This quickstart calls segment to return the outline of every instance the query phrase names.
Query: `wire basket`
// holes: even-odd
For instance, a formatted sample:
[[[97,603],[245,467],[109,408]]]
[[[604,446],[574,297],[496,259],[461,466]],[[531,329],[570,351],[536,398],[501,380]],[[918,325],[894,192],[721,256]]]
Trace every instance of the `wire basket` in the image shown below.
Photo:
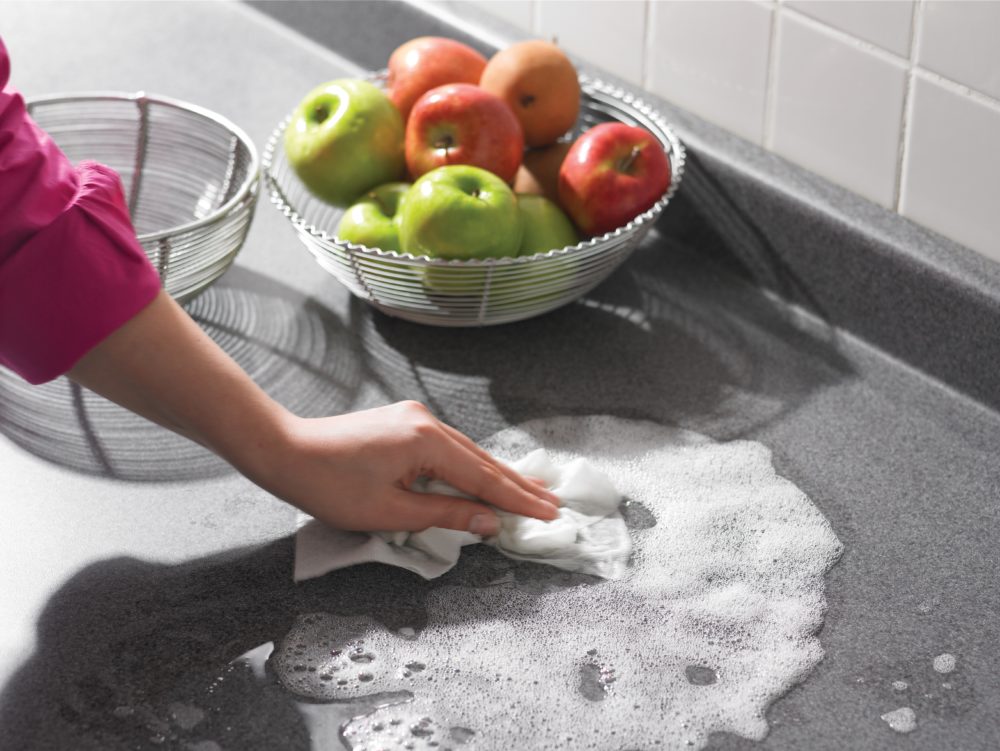
[[[141,244],[160,276],[162,285],[175,299],[184,302],[205,289],[229,267],[244,241],[250,225],[259,188],[259,159],[250,137],[229,120],[206,109],[169,98],[138,93],[96,92],[68,95],[61,94],[32,98],[27,104],[30,115],[47,132],[72,161],[95,160],[115,169],[121,177],[130,213]]]
[[[356,295],[387,314],[420,323],[444,326],[482,326],[511,322],[536,316],[578,299],[609,276],[639,244],[677,189],[684,169],[684,147],[662,116],[633,93],[581,74],[581,113],[572,137],[601,122],[618,121],[647,128],[661,143],[671,163],[671,182],[666,192],[655,205],[618,229],[571,246],[529,256],[465,260],[436,259],[377,249],[342,241],[334,233],[343,211],[313,196],[297,176],[284,155],[283,136],[291,115],[279,124],[267,142],[263,156],[264,171],[271,202],[290,220],[298,235],[317,262]],[[372,81],[384,84],[385,72],[373,75]]]

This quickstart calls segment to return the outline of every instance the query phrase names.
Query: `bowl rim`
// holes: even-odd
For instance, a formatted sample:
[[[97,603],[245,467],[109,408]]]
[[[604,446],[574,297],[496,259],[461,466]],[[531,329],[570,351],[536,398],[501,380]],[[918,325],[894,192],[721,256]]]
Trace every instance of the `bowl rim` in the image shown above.
[[[620,236],[630,234],[643,224],[656,220],[678,189],[685,167],[686,149],[662,114],[631,90],[580,72],[578,77],[582,91],[585,87],[594,90],[581,92],[592,97],[595,92],[610,97],[619,104],[628,107],[630,115],[638,114],[648,122],[639,125],[650,131],[649,123],[655,125],[667,139],[670,149],[665,149],[671,168],[670,182],[666,190],[650,208],[634,217],[626,224],[602,234],[585,239],[574,245],[553,249],[528,256],[511,256],[469,259],[447,259],[380,249],[348,242],[306,220],[284,195],[272,170],[279,142],[292,118],[292,112],[285,116],[273,130],[265,145],[262,157],[262,168],[271,203],[284,214],[297,230],[325,243],[332,242],[344,248],[350,253],[377,259],[403,261],[409,264],[448,267],[476,268],[514,265],[583,252],[596,246],[610,243]],[[384,80],[386,73],[385,69],[369,73],[365,78],[371,81]],[[660,134],[652,132],[659,142]]]
[[[132,102],[141,108],[150,104],[162,105],[195,114],[220,125],[234,135],[247,149],[251,158],[251,165],[244,180],[232,198],[205,217],[174,227],[136,235],[141,243],[153,242],[168,237],[193,231],[212,224],[227,215],[238,205],[246,200],[248,194],[254,193],[261,174],[261,160],[254,142],[244,130],[227,117],[205,107],[172,97],[148,93],[141,91],[130,92],[106,90],[96,90],[67,93],[54,93],[35,96],[25,99],[28,114],[32,116],[35,106],[88,101],[96,102],[101,101]]]

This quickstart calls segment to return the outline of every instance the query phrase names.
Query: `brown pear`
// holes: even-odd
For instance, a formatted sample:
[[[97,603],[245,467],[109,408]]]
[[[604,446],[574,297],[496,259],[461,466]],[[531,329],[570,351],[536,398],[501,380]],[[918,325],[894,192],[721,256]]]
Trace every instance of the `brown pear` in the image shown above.
[[[525,151],[522,163],[515,177],[514,192],[543,195],[558,204],[559,200],[558,189],[559,172],[563,161],[572,144],[568,142],[558,142],[547,147]]]
[[[575,68],[564,52],[554,44],[539,40],[530,40],[514,44],[496,53],[487,63],[480,80],[481,87],[505,100],[515,113],[523,128],[526,144],[530,147],[544,146],[553,143],[575,125],[580,108],[580,86]]]

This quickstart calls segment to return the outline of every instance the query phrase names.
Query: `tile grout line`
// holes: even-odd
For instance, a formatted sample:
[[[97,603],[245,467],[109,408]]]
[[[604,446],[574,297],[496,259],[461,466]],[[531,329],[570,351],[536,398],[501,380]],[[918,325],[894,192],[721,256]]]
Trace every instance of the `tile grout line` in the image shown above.
[[[768,46],[767,75],[765,87],[765,99],[763,116],[761,145],[769,151],[774,151],[774,127],[777,104],[777,90],[776,86],[778,62],[779,24],[779,15],[783,9],[777,0],[772,3],[772,15],[770,21],[770,32]]]
[[[915,0],[911,21],[909,51],[909,63],[907,68],[902,106],[900,131],[894,189],[893,210],[897,213],[902,214],[903,187],[908,170],[909,140],[913,115],[914,92],[916,80],[915,73],[920,34],[923,22],[923,0]]]
[[[842,30],[823,21],[818,20],[791,6],[783,5],[782,11],[789,14],[802,24],[827,35],[843,43],[849,44],[858,49],[869,53],[885,62],[889,62],[898,66],[904,66],[910,63],[908,58],[888,50],[878,45],[860,38],[849,32]]]
[[[793,7],[782,4],[782,12],[787,13],[804,24],[868,53],[886,62],[908,68],[912,65],[919,75],[934,81],[956,93],[967,97],[992,108],[1000,108],[1000,100],[960,82],[916,64],[912,63],[911,59],[897,54],[812,17]],[[915,0],[915,5],[922,6],[923,0]]]
[[[927,68],[915,64],[914,69],[915,76],[932,82],[949,92],[1000,113],[1000,100],[952,79],[946,77]]]

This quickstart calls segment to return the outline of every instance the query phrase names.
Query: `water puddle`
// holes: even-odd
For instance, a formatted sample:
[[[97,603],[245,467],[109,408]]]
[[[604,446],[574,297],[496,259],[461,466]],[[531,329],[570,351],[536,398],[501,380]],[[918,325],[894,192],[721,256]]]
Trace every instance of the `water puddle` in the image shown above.
[[[909,707],[902,707],[882,715],[881,719],[887,723],[891,729],[899,733],[909,733],[915,730],[917,726],[916,715],[913,709]]]
[[[942,653],[932,657],[925,652],[916,652],[907,659],[892,663],[876,663],[865,668],[864,673],[853,678],[850,683],[858,690],[864,692],[877,710],[877,716],[896,732],[909,733],[919,730],[921,725],[935,725],[956,720],[977,706],[979,701],[971,677],[961,670],[959,658],[951,653]]]

